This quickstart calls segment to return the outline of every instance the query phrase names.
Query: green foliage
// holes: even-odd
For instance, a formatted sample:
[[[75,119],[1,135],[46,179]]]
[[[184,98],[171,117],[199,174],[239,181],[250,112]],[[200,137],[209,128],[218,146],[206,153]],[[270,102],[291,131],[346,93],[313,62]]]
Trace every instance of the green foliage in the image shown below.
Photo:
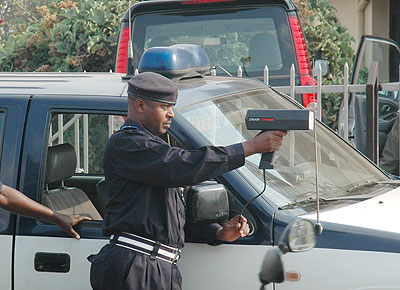
[[[2,23],[2,26],[7,25],[7,29],[0,42],[0,71],[107,71],[114,68],[114,63],[121,17],[128,7],[128,1],[112,0],[108,1],[92,0],[69,0],[50,2],[52,0],[17,0],[9,1],[5,0],[4,10],[15,11],[10,3],[20,3],[27,4],[29,8],[36,3],[40,3],[35,12],[27,11],[20,19],[20,23]],[[326,59],[329,63],[330,74],[324,79],[323,84],[340,84],[343,80],[343,65],[348,62],[351,70],[352,65],[353,51],[351,47],[352,38],[347,31],[339,22],[335,15],[336,9],[328,0],[295,0],[298,7],[311,59]],[[334,94],[323,95],[323,107],[328,125],[335,129],[337,125],[337,114],[341,102],[342,96]],[[241,42],[235,41],[229,50],[218,56],[220,61],[230,63],[233,55],[235,63],[239,63],[246,47],[236,47]],[[218,53],[210,51],[211,56]],[[240,52],[237,56],[234,51]]]
[[[355,40],[347,31],[347,29],[340,24],[335,14],[336,10],[334,6],[327,0],[295,0],[298,7],[307,44],[309,54],[311,59],[324,59],[328,61],[329,65],[329,73],[323,80],[323,84],[342,84],[344,77],[343,72],[345,63],[349,63],[349,72],[353,63],[354,52],[350,44]],[[342,95],[334,94],[324,94],[322,101],[325,118],[327,125],[334,129],[337,129],[337,116],[342,99]]]
[[[120,27],[120,19],[128,7],[129,2],[116,0],[110,1],[82,0],[78,2],[70,0],[52,2],[45,0],[31,2],[40,2],[42,6],[37,6],[34,14],[27,11],[12,21],[21,21],[12,25],[9,21],[0,41],[0,71],[108,71],[114,68],[114,63]],[[102,174],[102,162],[104,145],[108,137],[108,117],[104,115],[89,115],[89,172]],[[72,127],[65,132],[64,141],[74,144],[74,128]],[[81,164],[83,164],[83,129],[81,124],[80,133],[80,153]],[[52,122],[54,131],[58,130],[57,117]],[[72,115],[64,114],[64,124],[74,116]]]
[[[128,1],[107,1],[85,0],[77,2],[70,0],[53,2],[49,5],[37,6],[36,11],[40,16],[37,20],[25,23],[15,24],[11,30],[0,42],[0,71],[107,71],[114,68],[114,63],[121,17],[128,7]]]

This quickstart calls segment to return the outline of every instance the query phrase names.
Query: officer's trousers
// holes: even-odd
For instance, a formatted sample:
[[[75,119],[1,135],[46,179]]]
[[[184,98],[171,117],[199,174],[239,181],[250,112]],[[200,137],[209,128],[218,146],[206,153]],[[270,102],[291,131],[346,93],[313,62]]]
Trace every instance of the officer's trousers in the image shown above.
[[[169,263],[119,246],[108,244],[102,248],[98,254],[89,256],[88,259],[92,264],[90,274],[90,282],[93,290],[181,290],[182,278],[178,268],[175,264]]]

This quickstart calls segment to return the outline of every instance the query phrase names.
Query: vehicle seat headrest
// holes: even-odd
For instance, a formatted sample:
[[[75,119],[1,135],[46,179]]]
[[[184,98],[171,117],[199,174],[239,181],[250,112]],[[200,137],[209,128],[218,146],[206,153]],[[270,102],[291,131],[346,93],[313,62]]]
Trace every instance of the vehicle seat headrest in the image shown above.
[[[253,68],[257,68],[261,70],[263,69],[265,65],[268,65],[270,69],[277,67],[282,67],[282,62],[280,50],[278,40],[271,35],[267,33],[259,33],[252,38],[249,43],[249,49],[250,63]]]
[[[63,180],[68,178],[72,176],[75,172],[77,163],[77,159],[75,151],[72,145],[68,143],[64,143],[53,146],[48,147],[45,182],[47,184]]]

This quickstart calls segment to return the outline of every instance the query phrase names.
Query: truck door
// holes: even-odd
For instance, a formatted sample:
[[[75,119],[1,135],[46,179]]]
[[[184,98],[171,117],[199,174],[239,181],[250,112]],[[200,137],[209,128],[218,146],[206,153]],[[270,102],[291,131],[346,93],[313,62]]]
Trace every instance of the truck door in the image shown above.
[[[76,213],[93,217],[92,221],[83,223],[76,227],[81,236],[81,241],[73,239],[55,225],[47,224],[41,221],[20,217],[16,226],[14,272],[14,290],[41,289],[78,290],[91,289],[89,279],[90,265],[86,257],[96,252],[109,241],[102,235],[101,225],[102,215],[102,190],[96,186],[103,177],[101,164],[104,145],[117,123],[123,121],[122,115],[126,115],[127,98],[77,97],[64,98],[48,96],[33,96],[27,118],[24,143],[22,150],[20,182],[20,189],[31,198],[55,210],[68,214]],[[73,158],[77,169],[65,175],[61,174],[63,167],[69,167]],[[63,155],[63,164],[54,160]],[[77,156],[75,160],[71,152]]]
[[[370,67],[372,62],[378,62],[378,83],[383,84],[399,82],[400,49],[398,44],[392,40],[368,35],[362,35],[358,49],[351,79],[351,84],[366,84],[370,73]],[[372,129],[367,126],[366,119],[367,110],[366,105],[366,93],[356,93],[349,96],[349,137],[354,143],[355,147],[368,156],[367,147],[367,130]],[[399,105],[398,101],[399,97],[398,89],[386,90],[381,89],[378,93],[378,97],[379,101],[378,106],[378,145],[379,147],[378,156],[381,156],[388,135],[398,115]],[[339,114],[339,133],[343,136],[343,123],[344,117],[342,109]]]
[[[17,96],[10,97],[3,94],[0,98],[0,179],[4,184],[17,188],[18,173],[19,159],[26,113],[29,96]],[[15,221],[15,216],[0,208],[0,259],[2,266],[0,273],[0,289],[12,289],[12,264],[13,242],[13,228]]]
[[[35,289],[80,290],[91,289],[89,281],[90,264],[86,257],[96,252],[109,241],[102,235],[101,222],[104,206],[104,198],[102,162],[105,143],[112,132],[121,125],[127,108],[126,99],[70,97],[66,101],[56,97],[33,96],[28,117],[22,156],[20,188],[29,197],[63,213],[69,213],[73,210],[80,214],[91,216],[93,221],[83,223],[76,228],[82,237],[80,241],[74,240],[56,226],[21,217],[18,224],[15,245],[15,290]],[[254,211],[258,207],[260,212],[266,207],[270,207],[264,199],[257,199],[244,214],[252,224],[253,234],[232,244],[225,244],[213,247],[202,243],[187,243],[182,254],[183,258],[177,262],[184,276],[183,289],[259,289],[258,275],[262,260],[267,250],[271,245],[271,216],[264,213],[260,215]],[[244,178],[237,172],[229,172],[218,182],[231,185],[230,202],[231,217],[235,216],[241,211],[243,204],[233,197],[233,186],[237,192],[255,191],[249,184],[237,182]],[[69,176],[58,176],[61,167],[69,167],[70,160],[64,156],[65,164],[58,164],[52,156],[55,146],[60,154],[68,154],[66,147],[70,151],[72,146],[77,156],[76,170]],[[76,195],[76,189],[83,191],[85,195]],[[69,203],[73,198],[79,205]]]
[[[247,237],[237,239],[234,243],[224,243],[220,245],[214,246],[203,243],[186,242],[182,252],[181,259],[177,262],[183,277],[183,289],[200,290],[207,289],[211,290],[226,289],[236,290],[247,289],[260,289],[259,274],[264,256],[271,245],[268,240],[270,237],[270,217],[262,211],[269,206],[264,200],[260,199],[254,202],[261,209],[260,211],[254,210],[253,206],[242,214],[247,218],[251,231]],[[232,218],[242,211],[243,204],[234,198],[232,192],[228,191],[229,201],[230,218]],[[240,180],[241,176],[236,172],[231,172],[224,175],[231,185],[235,183],[231,180]],[[265,286],[265,290],[272,290],[272,284]],[[247,191],[245,188],[241,188],[243,193]]]

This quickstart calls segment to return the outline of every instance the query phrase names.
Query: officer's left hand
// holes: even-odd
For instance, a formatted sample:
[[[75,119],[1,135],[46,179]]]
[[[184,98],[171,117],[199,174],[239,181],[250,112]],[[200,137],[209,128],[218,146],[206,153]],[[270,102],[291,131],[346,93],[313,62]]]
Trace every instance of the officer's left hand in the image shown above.
[[[224,241],[232,242],[241,237],[247,236],[249,233],[250,229],[248,224],[247,223],[247,219],[243,216],[238,215],[230,220],[225,224],[223,228],[219,229],[216,234],[216,239]]]

